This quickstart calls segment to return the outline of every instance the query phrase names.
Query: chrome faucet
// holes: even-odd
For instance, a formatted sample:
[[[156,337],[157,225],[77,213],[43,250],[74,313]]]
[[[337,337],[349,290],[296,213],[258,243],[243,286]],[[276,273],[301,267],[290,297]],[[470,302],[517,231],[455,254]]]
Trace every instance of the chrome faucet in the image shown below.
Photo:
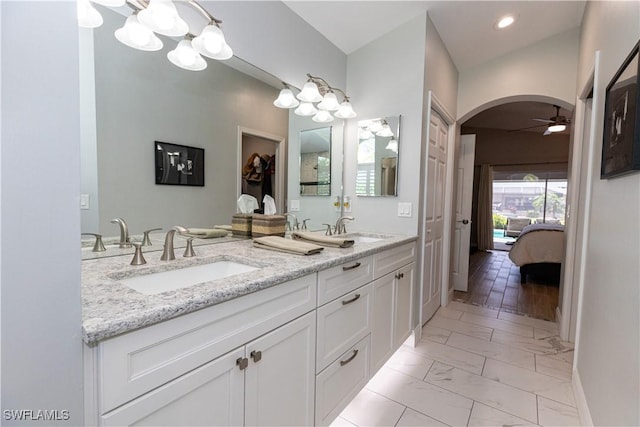
[[[176,232],[181,234],[185,234],[189,232],[186,227],[180,226],[173,226],[167,233],[165,238],[164,249],[162,255],[160,259],[164,261],[173,260],[175,259],[174,244],[174,236]]]
[[[299,223],[297,218],[295,214],[287,212],[287,213],[284,214],[285,217],[292,217],[293,219],[293,225],[290,225],[289,221],[287,219],[286,227],[292,231],[297,230],[299,230]]]
[[[123,218],[116,218],[109,221],[114,224],[118,224],[120,228],[120,235],[119,248],[130,248],[131,246],[129,237],[127,224]]]
[[[351,216],[342,216],[336,221],[335,230],[335,234],[345,234],[346,232],[346,227],[344,223],[347,220],[351,221],[355,218]]]

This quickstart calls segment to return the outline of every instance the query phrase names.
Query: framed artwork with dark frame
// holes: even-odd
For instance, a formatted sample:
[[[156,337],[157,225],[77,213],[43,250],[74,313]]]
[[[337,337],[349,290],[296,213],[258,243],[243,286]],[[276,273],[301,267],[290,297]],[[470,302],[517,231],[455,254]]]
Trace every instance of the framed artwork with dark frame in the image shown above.
[[[157,141],[154,142],[155,164],[155,180],[156,184],[171,185],[204,186],[204,149]]]
[[[640,111],[638,107],[640,103],[640,92],[638,91],[640,70],[639,51],[640,41],[628,56],[607,87],[606,92],[601,171],[601,178],[612,178],[640,170]]]

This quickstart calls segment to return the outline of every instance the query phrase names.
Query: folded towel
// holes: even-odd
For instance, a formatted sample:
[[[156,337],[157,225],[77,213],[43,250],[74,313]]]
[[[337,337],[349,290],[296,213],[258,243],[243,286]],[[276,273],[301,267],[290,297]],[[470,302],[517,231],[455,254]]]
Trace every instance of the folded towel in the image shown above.
[[[228,235],[229,231],[220,229],[188,228],[188,235],[203,239],[206,238],[215,238],[224,237]]]
[[[303,241],[307,241],[312,242],[318,245],[330,247],[343,248],[352,247],[354,244],[354,240],[337,237],[333,237],[320,235],[316,233],[304,232],[297,232],[297,231],[292,234],[292,238],[296,240]]]
[[[214,225],[213,229],[220,229],[230,231],[232,231],[232,225]]]
[[[325,248],[309,243],[307,243],[284,238],[279,236],[266,236],[254,239],[253,242],[254,246],[260,248],[273,250],[300,255],[310,255],[319,253]]]

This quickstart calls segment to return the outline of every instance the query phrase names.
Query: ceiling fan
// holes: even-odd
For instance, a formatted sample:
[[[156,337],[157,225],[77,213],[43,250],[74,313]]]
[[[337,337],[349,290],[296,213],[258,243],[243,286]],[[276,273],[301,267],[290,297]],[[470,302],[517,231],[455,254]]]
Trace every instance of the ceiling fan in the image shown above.
[[[560,115],[560,106],[554,105],[556,112],[555,116],[548,119],[536,118],[530,120],[537,121],[545,123],[544,124],[533,126],[512,130],[509,132],[513,132],[537,128],[538,127],[547,126],[547,128],[543,134],[544,136],[548,135],[552,133],[564,131],[569,123],[570,125],[570,120],[564,116]]]

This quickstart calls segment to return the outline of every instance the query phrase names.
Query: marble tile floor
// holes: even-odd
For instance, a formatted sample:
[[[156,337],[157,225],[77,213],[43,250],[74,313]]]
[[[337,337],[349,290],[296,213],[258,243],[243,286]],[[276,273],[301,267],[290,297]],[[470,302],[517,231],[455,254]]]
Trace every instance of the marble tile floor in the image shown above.
[[[560,341],[556,325],[551,322],[453,301],[448,307],[440,309],[423,328],[423,337],[415,348],[408,345],[401,347],[333,423],[333,426],[492,426],[536,425],[543,426],[580,426],[571,384],[573,344]]]

